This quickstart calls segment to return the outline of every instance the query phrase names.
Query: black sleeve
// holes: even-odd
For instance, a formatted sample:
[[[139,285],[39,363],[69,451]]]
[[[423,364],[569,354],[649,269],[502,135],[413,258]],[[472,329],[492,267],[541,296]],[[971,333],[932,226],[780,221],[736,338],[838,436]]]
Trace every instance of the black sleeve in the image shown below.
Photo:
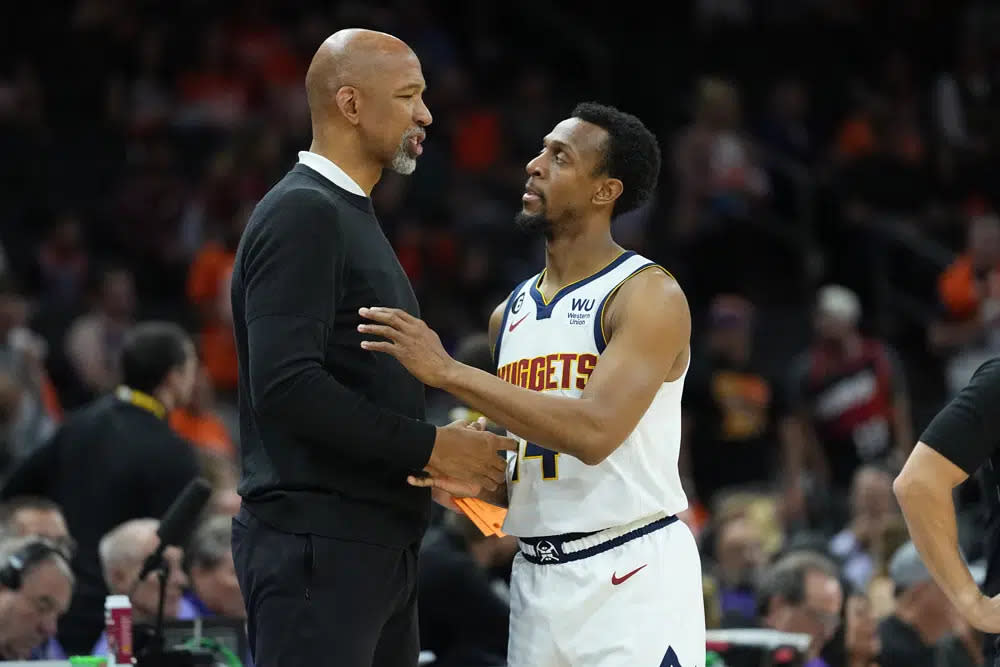
[[[418,470],[424,467],[429,459],[436,434],[434,425],[385,411],[337,381],[323,365],[338,291],[342,286],[345,254],[333,208],[320,194],[306,190],[294,190],[270,210],[269,235],[260,237],[248,250],[243,267],[248,338],[251,399],[256,414],[299,436],[341,451],[345,456],[371,458]],[[375,447],[356,447],[358,442],[375,442]]]
[[[1000,369],[1000,357],[986,362],[977,370],[970,381],[931,422],[921,436],[920,440],[940,453],[971,476],[993,454],[1000,439]]]

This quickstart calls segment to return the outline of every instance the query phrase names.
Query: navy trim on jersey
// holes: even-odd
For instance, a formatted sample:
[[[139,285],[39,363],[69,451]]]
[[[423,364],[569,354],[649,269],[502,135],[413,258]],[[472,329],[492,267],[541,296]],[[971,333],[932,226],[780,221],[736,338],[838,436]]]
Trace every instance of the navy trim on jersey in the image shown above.
[[[536,564],[556,564],[575,561],[594,556],[675,523],[678,519],[676,515],[671,515],[657,520],[630,532],[594,546],[571,553],[564,553],[563,548],[564,543],[577,540],[596,533],[576,533],[547,537],[519,538],[521,542],[531,545],[535,550],[534,556],[522,550],[521,554],[529,562]],[[540,543],[546,548],[545,557],[537,555]]]
[[[536,320],[546,319],[550,317],[555,306],[563,297],[577,289],[605,275],[616,268],[636,254],[634,251],[625,251],[609,264],[597,272],[583,279],[570,284],[557,291],[552,300],[546,303],[538,288],[544,276],[544,269],[529,291],[536,304]]]
[[[524,286],[530,278],[526,279],[515,288],[508,297],[499,332],[493,348],[493,363],[498,371],[500,354],[500,346],[504,331],[507,325],[508,318],[511,312],[513,305],[516,301],[515,297],[521,292]]]
[[[603,318],[606,305],[611,296],[615,294],[621,286],[631,278],[644,270],[654,267],[663,268],[654,262],[649,262],[644,264],[632,272],[616,285],[602,300],[597,310],[594,322],[594,339],[598,354],[603,353],[607,345],[607,341],[603,329]]]

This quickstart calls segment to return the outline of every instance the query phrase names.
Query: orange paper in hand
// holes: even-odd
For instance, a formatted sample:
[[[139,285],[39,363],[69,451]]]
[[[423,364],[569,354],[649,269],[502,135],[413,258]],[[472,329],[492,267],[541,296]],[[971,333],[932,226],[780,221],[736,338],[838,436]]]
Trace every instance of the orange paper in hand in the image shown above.
[[[480,530],[486,536],[495,535],[499,537],[505,536],[501,529],[506,515],[507,510],[476,498],[455,498],[454,502],[458,507]]]

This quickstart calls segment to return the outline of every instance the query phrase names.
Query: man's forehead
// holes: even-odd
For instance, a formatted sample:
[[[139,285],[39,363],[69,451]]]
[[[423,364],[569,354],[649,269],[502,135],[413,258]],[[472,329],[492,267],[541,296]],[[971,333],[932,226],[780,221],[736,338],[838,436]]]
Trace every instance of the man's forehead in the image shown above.
[[[71,594],[71,587],[69,578],[63,565],[52,559],[48,559],[27,571],[20,591],[26,595],[34,597],[48,596],[57,601]]]
[[[556,125],[546,138],[549,142],[556,141],[567,146],[578,154],[585,154],[601,150],[607,138],[607,132],[601,127],[578,118],[572,117],[564,120]]]
[[[385,54],[377,59],[372,65],[371,71],[376,75],[376,80],[382,80],[394,88],[399,88],[407,86],[416,86],[422,88],[426,86],[419,59],[412,52],[408,54],[395,53]]]
[[[31,508],[21,508],[15,514],[15,521],[24,524],[29,524],[37,522],[62,521],[62,516],[60,511],[53,509]]]

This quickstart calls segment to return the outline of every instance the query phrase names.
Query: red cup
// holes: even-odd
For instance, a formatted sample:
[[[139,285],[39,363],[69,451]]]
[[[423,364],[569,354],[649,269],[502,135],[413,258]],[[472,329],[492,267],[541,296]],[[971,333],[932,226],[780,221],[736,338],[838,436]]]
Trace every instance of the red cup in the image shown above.
[[[128,596],[120,595],[111,595],[106,597],[105,612],[106,633],[109,657],[113,659],[116,665],[131,665],[133,656],[132,617],[132,608]]]

